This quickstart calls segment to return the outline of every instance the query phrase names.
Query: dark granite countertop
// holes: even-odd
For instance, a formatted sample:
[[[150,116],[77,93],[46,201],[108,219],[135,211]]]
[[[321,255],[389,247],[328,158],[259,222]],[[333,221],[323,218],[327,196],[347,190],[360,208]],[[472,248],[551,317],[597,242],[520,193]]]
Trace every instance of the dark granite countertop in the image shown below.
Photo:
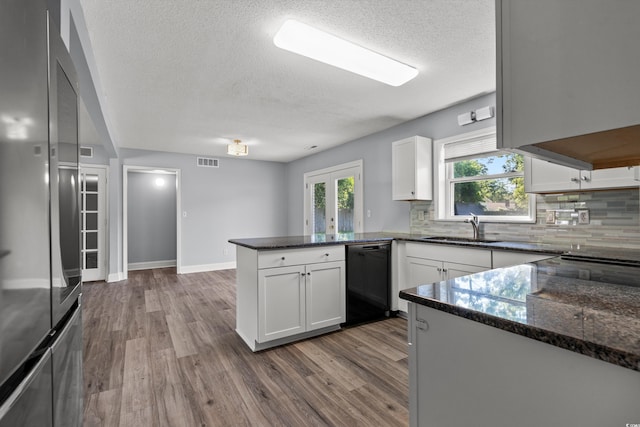
[[[404,233],[378,232],[368,233],[348,233],[328,235],[287,236],[256,238],[230,239],[230,243],[257,250],[265,250],[299,248],[328,245],[365,243],[396,240],[435,244],[441,244],[503,250],[557,254],[561,254],[571,250],[569,246],[565,247],[535,243],[504,241],[443,240],[434,240],[434,236],[428,236]]]
[[[437,283],[423,285],[399,292],[401,298],[537,340],[640,372],[640,265],[616,265],[570,260],[556,257],[533,263],[492,270]],[[637,255],[636,251],[624,251],[627,258],[633,259]],[[599,256],[615,254],[616,250],[602,250]]]
[[[238,245],[257,250],[287,249],[329,245],[338,245],[390,241],[394,240],[397,234],[378,232],[380,233],[350,233],[323,235],[291,236],[236,239],[230,239],[229,243]]]

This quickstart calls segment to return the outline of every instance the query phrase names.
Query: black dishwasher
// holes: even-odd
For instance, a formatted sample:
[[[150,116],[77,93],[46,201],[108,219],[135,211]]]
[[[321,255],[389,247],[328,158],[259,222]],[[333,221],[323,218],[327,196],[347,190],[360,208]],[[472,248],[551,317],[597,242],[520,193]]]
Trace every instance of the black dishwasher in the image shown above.
[[[347,289],[346,302],[347,307],[346,326],[388,317],[390,313],[390,263],[391,243],[374,243],[372,244],[363,244],[347,245],[346,287]]]

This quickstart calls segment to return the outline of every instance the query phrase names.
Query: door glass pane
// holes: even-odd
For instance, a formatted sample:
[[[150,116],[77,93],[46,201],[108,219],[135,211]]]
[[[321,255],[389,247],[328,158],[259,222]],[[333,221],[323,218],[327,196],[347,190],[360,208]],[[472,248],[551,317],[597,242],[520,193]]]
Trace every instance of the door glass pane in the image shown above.
[[[338,216],[337,214],[337,232],[340,234],[352,234],[354,231],[354,177],[352,176],[336,180],[336,199]]]
[[[85,269],[93,269],[98,267],[98,253],[96,252],[87,252],[89,253],[85,253]]]
[[[87,230],[98,230],[98,218],[97,220],[98,214],[96,213],[88,213],[84,215],[86,216],[86,221],[85,228]]]
[[[86,174],[85,177],[85,185],[86,191],[91,192],[97,192],[98,190],[98,176],[93,174]]]
[[[85,208],[88,211],[97,211],[98,209],[98,195],[96,194],[87,194],[85,195],[86,199],[86,203]]]
[[[324,182],[313,184],[312,201],[312,205],[313,209],[312,213],[313,229],[313,234],[326,234],[326,186]]]
[[[86,232],[86,243],[85,248],[88,249],[97,249],[98,247],[98,233],[96,232]]]

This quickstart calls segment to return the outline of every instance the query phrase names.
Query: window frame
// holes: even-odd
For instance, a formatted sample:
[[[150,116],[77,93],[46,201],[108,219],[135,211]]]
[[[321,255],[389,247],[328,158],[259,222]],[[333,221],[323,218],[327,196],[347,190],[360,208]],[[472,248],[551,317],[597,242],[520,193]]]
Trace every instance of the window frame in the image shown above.
[[[464,221],[470,215],[453,215],[453,187],[456,182],[467,182],[494,179],[520,177],[525,178],[526,170],[519,173],[511,172],[473,177],[454,178],[451,172],[453,163],[445,163],[445,148],[447,144],[471,142],[478,141],[479,139],[496,138],[496,126],[437,140],[434,141],[434,189],[435,221]],[[536,223],[536,199],[534,194],[529,194],[528,214],[519,216],[497,215],[479,215],[480,222],[497,223]],[[486,157],[489,153],[478,153],[478,158]],[[510,152],[503,150],[495,150],[495,154]],[[525,160],[525,169],[528,164]]]

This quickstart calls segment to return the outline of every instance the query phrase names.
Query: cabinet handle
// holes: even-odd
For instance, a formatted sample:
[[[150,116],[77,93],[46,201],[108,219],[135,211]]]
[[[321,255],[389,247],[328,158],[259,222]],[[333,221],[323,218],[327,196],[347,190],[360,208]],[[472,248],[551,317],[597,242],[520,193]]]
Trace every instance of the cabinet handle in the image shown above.
[[[325,253],[325,256],[328,257],[331,255],[329,253]]]
[[[301,272],[301,276],[303,276],[304,278],[305,274],[304,272],[303,272]]]
[[[443,270],[443,269],[438,267],[437,270],[438,272],[442,272]]]
[[[573,318],[576,319],[580,319],[582,317],[582,313],[577,313],[573,315]]]
[[[442,269],[442,272],[446,272],[449,270],[446,269]]]
[[[307,275],[310,276],[311,274],[311,272],[308,272]]]
[[[575,178],[571,178],[571,181],[575,183],[578,183],[580,180],[578,178],[574,177]]]
[[[284,255],[282,258],[281,256],[281,260],[284,261],[285,259]]]
[[[588,176],[584,175],[581,177],[583,181],[588,182],[590,181],[590,178]]]

